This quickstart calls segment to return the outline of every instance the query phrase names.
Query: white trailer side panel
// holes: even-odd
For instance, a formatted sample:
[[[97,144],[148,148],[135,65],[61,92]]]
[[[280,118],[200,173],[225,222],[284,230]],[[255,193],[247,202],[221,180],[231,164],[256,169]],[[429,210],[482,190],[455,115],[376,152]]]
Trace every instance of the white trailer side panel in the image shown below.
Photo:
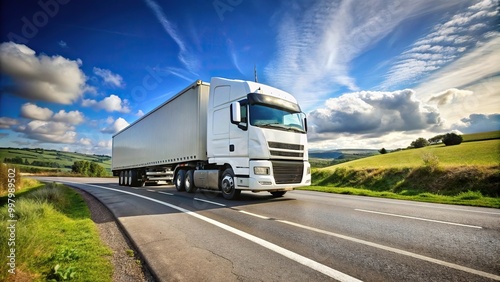
[[[113,136],[112,155],[112,170],[143,167],[197,160],[207,160],[206,150],[207,130],[207,113],[209,90],[209,84],[197,81],[166,102],[144,116],[120,132]]]

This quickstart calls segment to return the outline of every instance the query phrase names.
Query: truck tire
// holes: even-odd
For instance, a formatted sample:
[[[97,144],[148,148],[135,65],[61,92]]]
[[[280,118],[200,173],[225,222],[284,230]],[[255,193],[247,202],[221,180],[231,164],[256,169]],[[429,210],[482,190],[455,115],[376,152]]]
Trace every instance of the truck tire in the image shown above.
[[[194,184],[194,170],[188,170],[186,174],[185,175],[184,187],[186,192],[191,193],[195,193],[197,189],[197,188]]]
[[[139,176],[140,174],[138,170],[132,170],[131,173],[131,184],[129,184],[133,187],[142,187],[144,183],[141,177],[140,179]]]
[[[124,185],[123,180],[123,171],[120,171],[118,177],[119,186],[123,186]]]
[[[126,179],[127,185],[128,186],[132,186],[132,170],[128,170],[127,177],[127,181]]]
[[[273,195],[271,196],[278,198],[276,197],[281,197],[286,194],[287,191],[276,191],[274,192],[269,192]]]
[[[226,199],[230,200],[237,199],[241,193],[241,190],[237,189],[235,184],[234,177],[234,173],[232,169],[228,168],[223,172],[220,184],[220,188],[222,192],[223,197]]]
[[[185,190],[185,177],[186,171],[181,169],[181,170],[178,171],[175,177],[175,184],[176,190],[180,192]]]
[[[124,179],[123,184],[124,182],[124,186],[128,186],[129,185],[128,182],[128,172],[126,169],[123,173]]]

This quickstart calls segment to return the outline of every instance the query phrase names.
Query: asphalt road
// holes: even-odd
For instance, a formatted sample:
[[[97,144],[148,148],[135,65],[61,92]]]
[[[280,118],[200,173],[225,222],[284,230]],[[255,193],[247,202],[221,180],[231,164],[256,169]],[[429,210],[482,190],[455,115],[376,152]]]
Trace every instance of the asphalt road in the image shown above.
[[[500,210],[425,203],[303,191],[288,192],[284,197],[275,199],[267,193],[254,194],[245,191],[239,201],[228,201],[216,192],[201,191],[191,194],[177,192],[173,186],[158,186],[135,188],[117,186],[117,179],[39,177],[40,180],[61,182],[84,190],[94,195],[113,212],[141,253],[154,274],[161,281],[359,281],[500,281]]]

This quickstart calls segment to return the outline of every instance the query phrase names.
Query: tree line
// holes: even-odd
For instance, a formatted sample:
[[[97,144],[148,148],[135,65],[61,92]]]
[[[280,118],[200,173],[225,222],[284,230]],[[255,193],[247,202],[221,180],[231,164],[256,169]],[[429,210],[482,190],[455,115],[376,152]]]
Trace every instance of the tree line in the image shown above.
[[[84,161],[75,161],[73,165],[72,166],[72,172],[84,175],[85,176],[94,177],[98,177],[107,176],[107,172],[106,172],[105,168],[94,162]]]
[[[408,146],[409,149],[416,148],[422,148],[431,145],[433,145],[441,143],[441,142],[447,146],[459,145],[463,142],[463,138],[462,136],[455,133],[445,133],[447,134],[437,135],[429,139],[426,139],[422,137],[416,139],[416,140],[412,141],[409,147]],[[380,155],[381,154],[385,154],[389,152],[384,148],[383,148],[379,150]]]
[[[4,162],[6,163],[15,164],[27,165],[38,166],[54,168],[63,168],[64,166],[57,162],[46,161],[34,160],[31,162],[27,160],[29,159],[24,159],[18,156],[17,156],[13,158],[4,158]]]

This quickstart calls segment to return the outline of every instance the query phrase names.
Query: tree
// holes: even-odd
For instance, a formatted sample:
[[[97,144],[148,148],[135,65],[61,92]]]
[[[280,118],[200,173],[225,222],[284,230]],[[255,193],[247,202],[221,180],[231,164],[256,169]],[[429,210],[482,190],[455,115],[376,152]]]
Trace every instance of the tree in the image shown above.
[[[445,145],[448,146],[457,145],[462,143],[463,139],[461,135],[458,135],[454,133],[448,133],[446,134],[445,134],[442,140]]]
[[[421,148],[429,145],[429,142],[424,138],[420,137],[411,143],[410,147],[415,148]]]
[[[430,144],[437,144],[442,141],[442,140],[444,136],[445,135],[437,135],[429,139],[428,140]]]
[[[106,170],[101,166],[94,162],[84,161],[75,161],[72,167],[72,172],[81,174],[86,176],[95,177],[99,177],[106,176],[107,174]]]
[[[384,148],[383,148],[379,150],[379,153],[382,154],[387,154],[387,150]]]

